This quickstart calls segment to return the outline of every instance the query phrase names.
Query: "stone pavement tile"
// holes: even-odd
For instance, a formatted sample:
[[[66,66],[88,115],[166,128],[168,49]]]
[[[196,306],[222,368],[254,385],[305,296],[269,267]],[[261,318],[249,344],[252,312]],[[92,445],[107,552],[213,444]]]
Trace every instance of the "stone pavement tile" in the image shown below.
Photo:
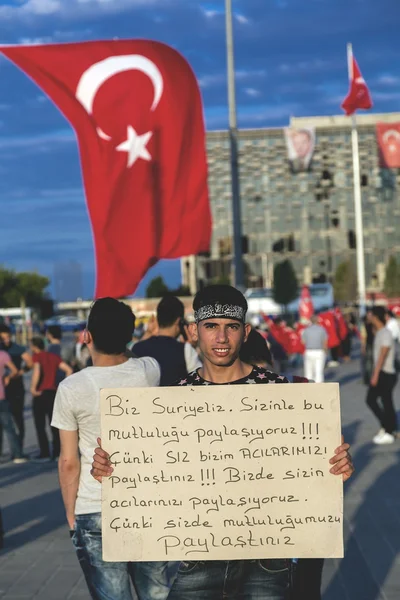
[[[81,573],[75,569],[59,568],[41,588],[38,597],[41,600],[67,600],[70,596],[71,588],[75,589],[81,577]],[[88,591],[85,596],[89,597]]]
[[[28,589],[33,598],[43,588],[47,581],[51,579],[60,567],[57,555],[45,554],[43,555],[38,555],[36,559],[32,559],[30,563],[26,561],[24,566],[20,564],[20,575],[11,586],[8,591],[8,595],[23,595]]]

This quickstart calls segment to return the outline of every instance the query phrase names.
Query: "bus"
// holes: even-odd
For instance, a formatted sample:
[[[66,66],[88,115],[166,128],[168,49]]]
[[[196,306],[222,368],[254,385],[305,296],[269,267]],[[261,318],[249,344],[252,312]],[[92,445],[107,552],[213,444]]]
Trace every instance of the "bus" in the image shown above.
[[[250,315],[254,315],[265,314],[271,316],[277,316],[283,313],[283,307],[275,302],[273,298],[273,291],[269,288],[249,288],[245,293],[249,308],[248,311]],[[319,312],[331,309],[334,305],[334,299],[333,288],[330,283],[319,283],[308,285],[310,292],[315,312]],[[287,309],[289,313],[298,313],[299,309],[299,304],[301,288],[298,293],[298,298],[293,302],[288,305]]]

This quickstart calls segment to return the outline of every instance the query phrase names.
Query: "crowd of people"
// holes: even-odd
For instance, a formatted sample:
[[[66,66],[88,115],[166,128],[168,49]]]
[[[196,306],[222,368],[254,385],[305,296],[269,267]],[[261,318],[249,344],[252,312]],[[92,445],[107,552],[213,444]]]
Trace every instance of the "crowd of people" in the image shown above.
[[[45,339],[32,337],[29,350],[15,343],[8,328],[1,325],[0,376],[0,427],[8,438],[12,461],[20,465],[28,459],[23,455],[24,433],[24,374],[32,369],[31,386],[33,415],[40,452],[33,460],[44,462],[59,459],[60,484],[72,540],[92,598],[131,599],[130,584],[134,585],[139,599],[171,599],[226,598],[226,581],[250,600],[261,597],[279,600],[296,599],[319,600],[323,560],[274,560],[201,563],[108,563],[101,559],[101,479],[113,473],[106,450],[98,446],[100,427],[99,390],[103,387],[185,386],[257,383],[323,382],[325,365],[350,360],[351,339],[358,331],[350,315],[346,319],[337,308],[312,317],[310,323],[299,323],[290,328],[281,317],[275,320],[263,316],[254,328],[246,320],[247,302],[239,291],[229,286],[210,286],[197,294],[193,303],[194,323],[186,323],[183,303],[174,296],[163,297],[142,338],[132,345],[136,319],[128,305],[111,298],[100,299],[93,304],[85,332],[75,332],[73,342],[63,345],[60,328],[53,326],[48,328]],[[396,320],[380,306],[370,311],[360,332],[365,380],[368,385],[367,403],[380,422],[381,430],[374,439],[374,443],[393,443],[397,429],[392,393],[396,380],[396,345],[400,340],[400,331]],[[348,445],[344,442],[338,449],[332,449],[331,472],[348,480],[353,471]],[[302,354],[304,359],[304,377],[291,376],[290,368]]]

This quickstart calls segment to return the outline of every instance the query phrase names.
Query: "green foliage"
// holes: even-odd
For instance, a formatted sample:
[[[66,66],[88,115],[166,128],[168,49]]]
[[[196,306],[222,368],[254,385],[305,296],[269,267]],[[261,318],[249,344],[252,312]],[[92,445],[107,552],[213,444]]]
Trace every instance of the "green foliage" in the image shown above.
[[[400,266],[394,256],[391,256],[386,269],[386,273],[384,285],[384,291],[386,295],[390,298],[400,296]]]
[[[357,284],[356,271],[351,260],[340,263],[338,266],[335,273],[333,283],[335,302],[355,302],[357,299]]]
[[[22,304],[32,307],[38,307],[42,301],[47,297],[45,290],[49,284],[49,279],[36,273],[30,272],[18,272],[0,267],[0,306],[3,308],[14,307],[18,307]]]
[[[152,279],[148,285],[146,289],[146,298],[160,298],[164,296],[164,295],[170,291],[166,285],[162,276],[159,276]]]
[[[296,274],[292,262],[288,259],[274,265],[274,271],[273,294],[274,301],[281,305],[286,306],[296,299],[298,295],[298,283]]]

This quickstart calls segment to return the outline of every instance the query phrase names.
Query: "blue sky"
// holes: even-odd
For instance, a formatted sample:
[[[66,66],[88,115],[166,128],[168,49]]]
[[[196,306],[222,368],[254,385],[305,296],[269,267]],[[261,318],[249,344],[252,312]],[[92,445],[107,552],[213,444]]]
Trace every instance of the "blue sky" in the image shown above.
[[[347,91],[346,42],[351,41],[364,76],[370,87],[376,112],[398,111],[400,107],[400,75],[398,26],[400,15],[399,0],[234,0],[238,115],[239,127],[284,126],[292,116],[340,114],[340,103]],[[55,263],[61,261],[80,261],[84,275],[84,295],[90,297],[94,286],[94,264],[91,231],[82,191],[80,169],[74,136],[67,122],[54,106],[26,76],[0,55],[0,264],[21,270],[36,270],[52,277]],[[120,38],[143,38],[159,40],[174,46],[189,60],[201,84],[208,130],[226,128],[228,120],[225,68],[224,1],[204,2],[196,0],[0,0],[0,43],[38,43]],[[152,269],[147,279],[161,272],[171,287],[180,283],[180,268],[176,261],[164,261]]]

